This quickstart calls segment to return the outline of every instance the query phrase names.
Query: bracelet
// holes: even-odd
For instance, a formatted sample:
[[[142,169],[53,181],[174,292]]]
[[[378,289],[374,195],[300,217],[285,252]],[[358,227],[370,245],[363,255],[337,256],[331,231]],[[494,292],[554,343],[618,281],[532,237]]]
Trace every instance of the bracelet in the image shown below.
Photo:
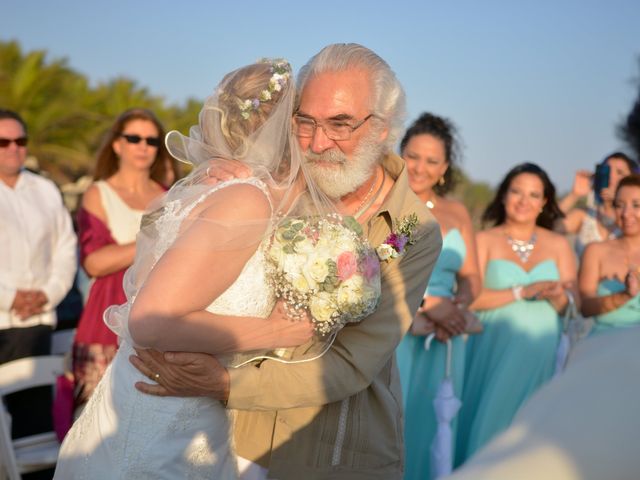
[[[522,294],[523,289],[522,285],[516,285],[511,288],[511,289],[513,296],[516,301],[519,301],[523,299]]]

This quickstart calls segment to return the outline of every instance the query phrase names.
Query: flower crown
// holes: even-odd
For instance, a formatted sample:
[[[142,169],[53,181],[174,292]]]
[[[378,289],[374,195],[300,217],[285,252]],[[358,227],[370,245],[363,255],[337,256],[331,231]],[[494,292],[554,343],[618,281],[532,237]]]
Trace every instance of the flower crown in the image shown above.
[[[259,97],[250,99],[238,100],[240,112],[243,119],[248,120],[252,111],[258,110],[261,104],[270,101],[274,92],[280,92],[290,79],[291,73],[291,66],[285,59],[261,59],[256,63],[270,63],[272,75],[268,83],[267,88],[261,91]]]

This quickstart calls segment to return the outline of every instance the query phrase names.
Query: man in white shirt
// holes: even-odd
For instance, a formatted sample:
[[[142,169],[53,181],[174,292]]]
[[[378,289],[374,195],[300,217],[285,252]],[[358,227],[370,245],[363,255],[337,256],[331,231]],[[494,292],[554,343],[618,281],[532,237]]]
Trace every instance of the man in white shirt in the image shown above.
[[[53,182],[23,169],[27,153],[27,128],[22,118],[12,110],[0,110],[0,364],[24,357],[49,354],[52,328],[56,325],[55,307],[60,303],[72,286],[76,270],[76,240],[70,216],[65,208],[59,191]],[[14,399],[10,402],[9,409],[13,416],[13,435],[17,437],[32,433],[32,429],[28,424],[40,423],[33,417],[40,413],[41,407],[35,407],[24,399]],[[44,411],[43,418],[49,418],[49,411]]]

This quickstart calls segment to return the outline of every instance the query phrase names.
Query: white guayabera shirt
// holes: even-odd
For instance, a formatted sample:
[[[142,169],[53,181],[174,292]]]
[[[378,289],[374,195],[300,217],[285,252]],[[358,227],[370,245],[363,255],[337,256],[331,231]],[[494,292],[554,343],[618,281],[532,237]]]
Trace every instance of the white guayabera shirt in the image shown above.
[[[0,329],[48,325],[55,326],[56,321],[55,308],[71,288],[77,267],[76,238],[69,213],[64,206],[60,193],[53,182],[40,176],[27,171],[22,171],[14,188],[9,187],[0,180]],[[10,311],[16,291],[20,289],[41,290],[46,294],[48,301],[43,313],[23,320]]]

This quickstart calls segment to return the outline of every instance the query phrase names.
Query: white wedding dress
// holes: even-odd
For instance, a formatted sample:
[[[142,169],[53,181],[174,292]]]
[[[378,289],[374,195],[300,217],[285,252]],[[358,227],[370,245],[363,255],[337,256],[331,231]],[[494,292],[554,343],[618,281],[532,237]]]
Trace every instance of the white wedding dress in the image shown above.
[[[218,402],[211,399],[198,397],[159,397],[142,394],[133,386],[137,381],[151,382],[130,364],[128,357],[135,353],[130,343],[123,339],[118,352],[80,417],[74,424],[62,445],[54,478],[59,480],[78,479],[137,479],[191,479],[224,480],[238,478],[236,459],[231,445],[230,420],[226,409]],[[210,312],[229,315],[267,317],[275,305],[275,296],[266,279],[264,253],[259,247],[234,283],[206,309]],[[178,217],[169,207],[156,222],[158,230],[163,232],[154,255],[157,260],[176,237],[180,224],[189,212],[183,210]],[[232,180],[226,183],[250,183],[264,191],[269,199],[265,185],[257,179]],[[215,188],[203,195],[203,200]]]

